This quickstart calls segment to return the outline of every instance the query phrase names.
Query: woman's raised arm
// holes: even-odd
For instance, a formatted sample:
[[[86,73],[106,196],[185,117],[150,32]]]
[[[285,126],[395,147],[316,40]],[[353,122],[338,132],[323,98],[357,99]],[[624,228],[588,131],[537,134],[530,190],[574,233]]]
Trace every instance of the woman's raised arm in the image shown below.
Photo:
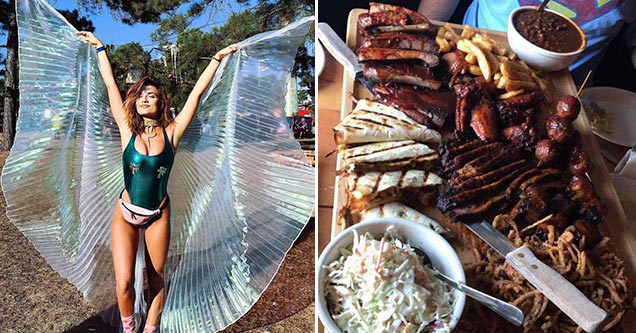
[[[108,58],[104,45],[93,33],[85,31],[80,31],[75,33],[83,42],[92,46],[97,49],[97,55],[100,72],[107,89],[111,111],[120,131],[122,142],[127,142],[132,133],[127,123],[125,112],[122,107],[123,103],[122,97],[115,80],[111,65]]]
[[[176,148],[181,137],[192,120],[198,107],[200,98],[208,85],[209,85],[216,72],[221,61],[225,55],[236,52],[239,48],[234,45],[230,45],[216,53],[215,55],[197,81],[188,97],[182,110],[175,118],[174,125],[173,144]]]

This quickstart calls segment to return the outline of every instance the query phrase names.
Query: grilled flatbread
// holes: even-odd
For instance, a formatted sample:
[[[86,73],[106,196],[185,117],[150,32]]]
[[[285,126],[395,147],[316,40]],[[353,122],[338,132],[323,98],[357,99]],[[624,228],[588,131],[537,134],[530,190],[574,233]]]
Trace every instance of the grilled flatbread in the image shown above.
[[[380,172],[354,173],[350,174],[347,178],[348,188],[348,206],[352,213],[361,210],[365,210],[388,202],[399,201],[403,197],[415,201],[419,204],[423,205],[427,205],[435,199],[438,193],[443,181],[440,177],[430,172],[419,170],[405,170],[403,171]]]
[[[390,141],[411,139],[420,142],[440,142],[441,138],[440,133],[416,122],[397,109],[391,107],[383,104],[362,99],[358,103],[353,111],[341,120],[341,122],[333,129],[335,141],[337,145],[360,143]]]
[[[424,144],[409,140],[404,140],[400,141],[390,141],[367,144],[343,150],[340,153],[344,162],[344,172],[389,171],[402,170],[406,169],[431,170],[439,163],[439,156],[437,152]]]
[[[360,212],[359,217],[359,221],[355,222],[363,222],[367,220],[385,217],[394,217],[407,219],[421,223],[440,234],[446,234],[448,231],[436,221],[430,218],[424,214],[399,202],[391,202],[366,210]]]

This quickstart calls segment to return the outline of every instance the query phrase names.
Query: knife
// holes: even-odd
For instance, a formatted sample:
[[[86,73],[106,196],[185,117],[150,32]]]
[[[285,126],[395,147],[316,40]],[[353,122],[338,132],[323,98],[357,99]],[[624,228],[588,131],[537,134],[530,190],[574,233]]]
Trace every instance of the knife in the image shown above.
[[[505,257],[506,261],[525,278],[577,324],[587,332],[592,333],[600,329],[607,316],[606,312],[597,306],[572,284],[561,275],[538,259],[526,245],[519,247],[515,246],[511,241],[486,221],[477,222],[465,223],[468,228],[490,246]]]
[[[317,36],[321,43],[340,64],[357,80],[361,83],[371,92],[373,92],[374,83],[366,79],[363,75],[363,68],[358,61],[357,55],[350,49],[347,46],[333,30],[328,24],[323,22],[324,23],[318,23],[316,31]]]

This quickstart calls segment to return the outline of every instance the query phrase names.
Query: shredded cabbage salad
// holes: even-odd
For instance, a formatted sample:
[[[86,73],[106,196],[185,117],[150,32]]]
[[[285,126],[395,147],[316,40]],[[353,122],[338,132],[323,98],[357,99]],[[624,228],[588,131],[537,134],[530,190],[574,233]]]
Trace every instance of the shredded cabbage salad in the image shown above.
[[[354,240],[351,247],[340,249],[341,257],[327,266],[328,274],[325,283],[325,295],[331,316],[343,332],[430,332],[445,333],[450,332],[449,324],[455,300],[449,286],[435,277],[431,269],[423,263],[423,259],[415,253],[412,247],[393,237],[385,235],[381,240],[374,239],[369,233],[360,236],[354,231]]]

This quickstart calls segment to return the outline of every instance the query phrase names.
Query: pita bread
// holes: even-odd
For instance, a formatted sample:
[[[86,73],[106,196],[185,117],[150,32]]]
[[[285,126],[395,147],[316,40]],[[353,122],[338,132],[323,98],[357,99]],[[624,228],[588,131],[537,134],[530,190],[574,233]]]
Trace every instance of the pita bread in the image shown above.
[[[360,212],[359,216],[360,222],[373,219],[385,217],[390,217],[403,218],[421,223],[440,234],[444,234],[448,232],[445,228],[436,221],[430,218],[424,214],[399,202],[391,202],[366,210]]]
[[[353,172],[379,171],[391,171],[407,169],[431,170],[438,164],[439,156],[437,152],[426,145],[412,140],[404,140],[400,141],[391,141],[372,143],[342,150],[340,153],[344,163],[344,171],[348,173]]]
[[[440,133],[416,122],[412,119],[402,112],[392,107],[379,103],[363,99],[358,102],[358,103],[353,111],[342,119],[340,123],[333,129],[334,133],[334,138],[337,145],[346,144],[404,140],[409,139],[420,142],[441,142],[441,137]]]
[[[427,205],[436,197],[443,182],[441,178],[433,173],[421,170],[406,170],[402,171],[381,172],[353,173],[347,177],[348,189],[348,205],[352,212],[368,209],[388,202],[397,201],[402,197],[415,198],[423,205]]]

